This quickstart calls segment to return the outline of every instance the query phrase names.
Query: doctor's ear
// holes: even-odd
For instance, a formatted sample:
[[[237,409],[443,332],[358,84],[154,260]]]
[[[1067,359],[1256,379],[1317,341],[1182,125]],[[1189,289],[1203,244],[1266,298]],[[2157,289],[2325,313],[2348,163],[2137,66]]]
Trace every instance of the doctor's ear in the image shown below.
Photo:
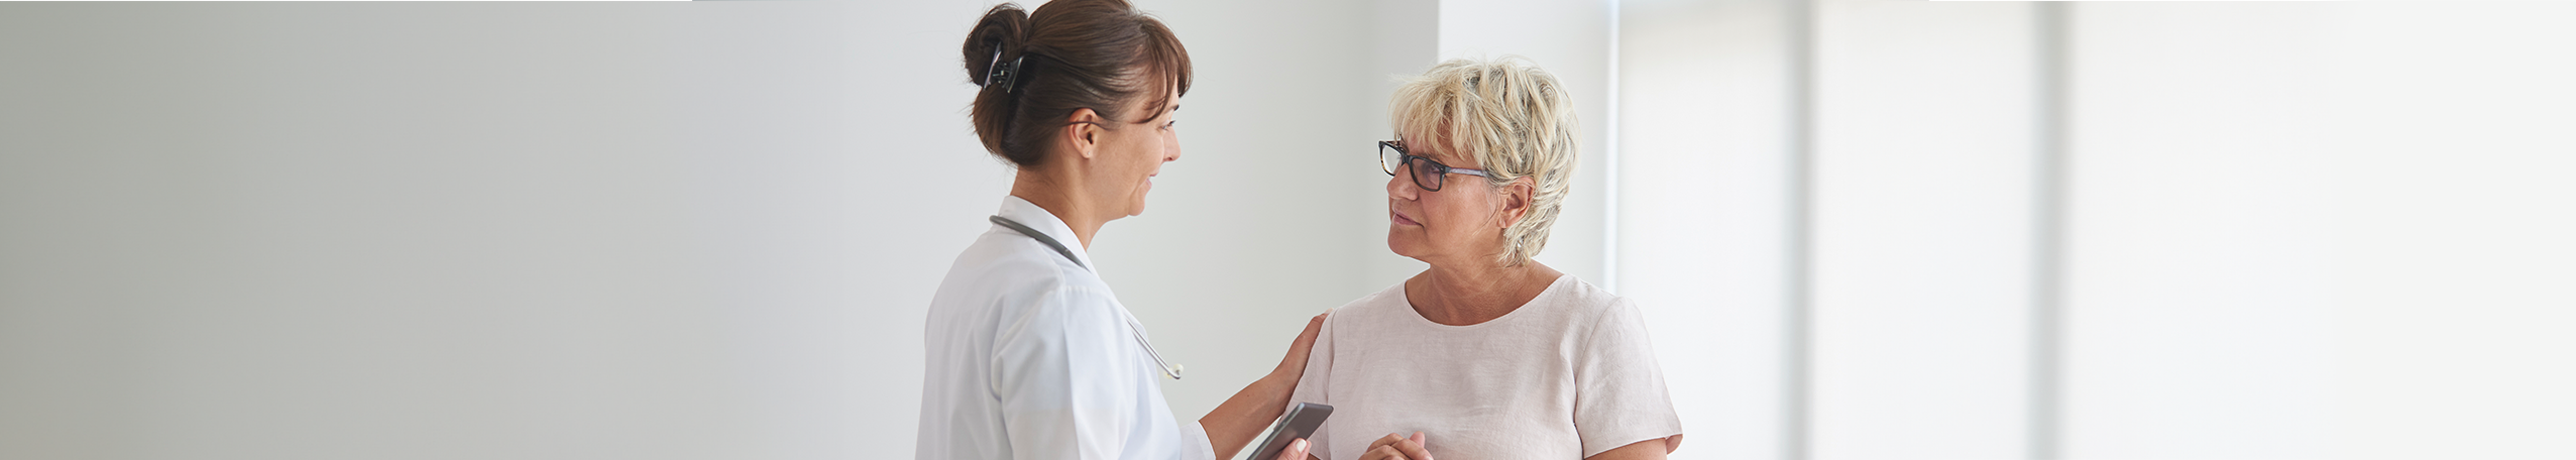
[[[1079,108],[1069,115],[1062,130],[1063,143],[1075,154],[1084,159],[1095,158],[1098,152],[1100,131],[1104,118],[1090,108]]]

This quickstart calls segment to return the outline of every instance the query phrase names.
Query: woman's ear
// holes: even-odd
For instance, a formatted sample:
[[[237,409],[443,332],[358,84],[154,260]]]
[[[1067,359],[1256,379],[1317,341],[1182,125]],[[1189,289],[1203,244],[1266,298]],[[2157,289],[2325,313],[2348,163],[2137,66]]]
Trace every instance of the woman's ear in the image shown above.
[[[1525,176],[1516,179],[1508,184],[1501,190],[1502,196],[1503,215],[1502,226],[1507,229],[1529,215],[1535,190],[1534,178]]]
[[[1085,159],[1095,158],[1099,149],[1099,135],[1102,117],[1090,108],[1079,108],[1069,115],[1062,132],[1063,142],[1073,154]]]

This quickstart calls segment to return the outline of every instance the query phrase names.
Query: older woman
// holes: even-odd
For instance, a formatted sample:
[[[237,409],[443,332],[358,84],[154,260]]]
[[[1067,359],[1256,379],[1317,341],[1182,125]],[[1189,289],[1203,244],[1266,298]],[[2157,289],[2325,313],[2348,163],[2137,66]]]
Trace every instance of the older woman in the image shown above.
[[[1341,307],[1325,320],[1292,400],[1335,405],[1337,410],[1311,439],[1315,457],[1331,460],[1412,459],[1661,459],[1680,444],[1681,431],[1639,313],[1631,302],[1531,259],[1543,246],[1569,188],[1577,151],[1576,124],[1564,90],[1554,77],[1524,61],[1450,60],[1407,82],[1392,99],[1392,121],[1399,139],[1379,143],[1382,165],[1388,173],[1389,249],[1430,265],[1425,272]]]

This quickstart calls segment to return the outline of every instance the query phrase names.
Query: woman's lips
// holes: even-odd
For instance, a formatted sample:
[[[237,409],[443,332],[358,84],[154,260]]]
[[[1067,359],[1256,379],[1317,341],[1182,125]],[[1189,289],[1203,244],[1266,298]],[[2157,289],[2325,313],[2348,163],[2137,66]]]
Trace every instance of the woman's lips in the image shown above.
[[[1416,221],[1404,215],[1400,212],[1390,210],[1393,222],[1399,225],[1414,226],[1419,226],[1420,224]]]

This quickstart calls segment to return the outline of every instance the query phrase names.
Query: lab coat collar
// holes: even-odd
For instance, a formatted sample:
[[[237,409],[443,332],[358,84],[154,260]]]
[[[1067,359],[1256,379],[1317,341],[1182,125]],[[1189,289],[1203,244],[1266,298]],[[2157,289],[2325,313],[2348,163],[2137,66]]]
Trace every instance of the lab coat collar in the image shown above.
[[[1087,250],[1070,227],[1059,218],[1047,210],[1017,196],[1007,196],[996,215],[1018,222],[1049,236],[1064,245],[1080,262],[1082,267],[1091,267],[1095,272],[1097,267],[1088,256]]]

